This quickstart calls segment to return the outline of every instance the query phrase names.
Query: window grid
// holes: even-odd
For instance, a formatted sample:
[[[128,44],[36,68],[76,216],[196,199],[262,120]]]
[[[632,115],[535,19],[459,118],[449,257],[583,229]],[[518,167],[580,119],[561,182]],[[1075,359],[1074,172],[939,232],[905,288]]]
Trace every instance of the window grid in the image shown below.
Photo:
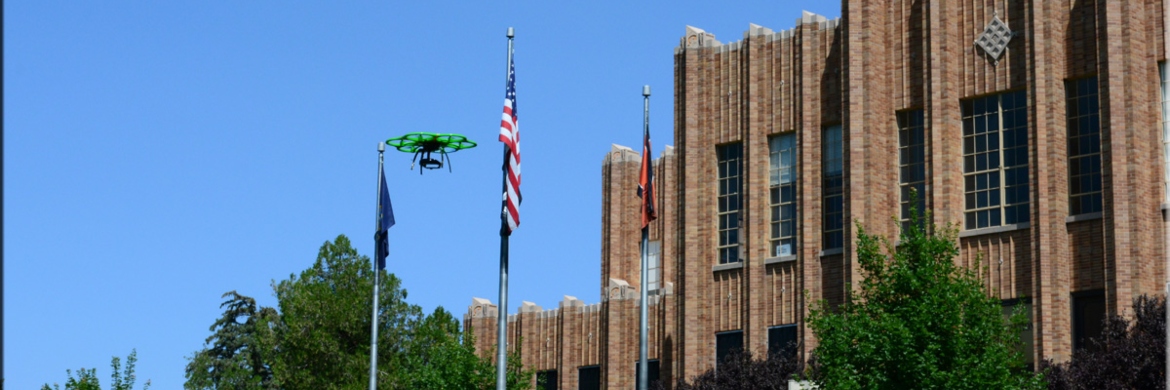
[[[911,207],[916,208],[921,217],[925,209],[925,149],[924,110],[915,110],[896,113],[899,132],[899,175],[901,218],[903,228],[907,228],[910,222],[911,214]],[[911,189],[917,193],[917,202],[912,207],[911,203]]]
[[[1026,91],[1016,91],[962,101],[965,199],[965,229],[974,229],[1029,222],[1029,214]]]
[[[843,230],[844,226],[843,203],[843,151],[842,128],[841,124],[827,127],[824,131],[822,160],[823,178],[823,249],[834,249],[843,247]]]
[[[1164,159],[1165,167],[1164,172],[1165,176],[1164,179],[1166,187],[1166,195],[1165,202],[1170,202],[1170,71],[1166,61],[1161,61],[1159,65],[1161,84],[1162,112],[1163,143],[1164,149]]]
[[[661,250],[661,241],[649,241],[647,251],[648,272],[647,281],[647,292],[653,292],[659,289],[660,284],[661,266],[660,258]]]
[[[1066,81],[1068,154],[1069,174],[1069,215],[1077,215],[1102,211],[1102,199],[1099,108],[1097,77]]]
[[[771,256],[783,256],[795,254],[796,248],[795,234],[796,230],[796,148],[795,133],[787,133],[772,137],[769,141],[770,151],[770,177],[769,184],[770,198],[769,202],[771,214],[770,239],[770,250]]]
[[[733,143],[717,146],[718,183],[719,187],[718,204],[719,241],[718,246],[720,264],[739,262],[739,239],[740,181],[740,162],[742,155],[741,143]]]

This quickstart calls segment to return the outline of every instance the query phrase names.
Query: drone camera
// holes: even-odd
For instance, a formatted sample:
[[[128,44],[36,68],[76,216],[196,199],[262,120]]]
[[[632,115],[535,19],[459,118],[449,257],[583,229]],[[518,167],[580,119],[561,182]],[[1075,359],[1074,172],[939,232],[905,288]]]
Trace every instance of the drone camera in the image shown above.
[[[443,161],[431,158],[422,158],[419,163],[422,168],[429,169],[438,169],[443,167]]]

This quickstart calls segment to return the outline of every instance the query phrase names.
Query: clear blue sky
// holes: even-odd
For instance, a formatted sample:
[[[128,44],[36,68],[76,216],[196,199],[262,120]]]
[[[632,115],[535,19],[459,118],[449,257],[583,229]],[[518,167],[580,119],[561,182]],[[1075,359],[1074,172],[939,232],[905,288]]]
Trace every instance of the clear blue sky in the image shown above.
[[[364,254],[372,254],[378,141],[413,131],[462,132],[481,146],[453,155],[453,171],[411,172],[409,154],[386,153],[386,168],[398,223],[391,231],[389,269],[403,279],[409,300],[429,311],[440,305],[461,316],[475,295],[497,301],[501,147],[496,138],[504,92],[507,26],[516,27],[516,71],[523,154],[522,225],[511,238],[510,312],[524,299],[552,309],[567,293],[590,303],[599,302],[601,161],[613,142],[636,148],[641,139],[642,84],[652,85],[651,129],[655,152],[672,143],[673,53],[688,24],[705,29],[723,43],[740,39],[751,22],[779,31],[793,27],[803,8],[832,18],[840,15],[839,2],[472,2],[100,2],[12,1],[4,2],[4,380],[8,388],[27,389],[65,380],[65,370],[93,366],[108,387],[110,358],[137,348],[139,383],[151,378],[156,389],[181,389],[186,358],[201,347],[220,311],[221,294],[232,289],[275,307],[270,284],[310,266],[321,243],[345,233]]]

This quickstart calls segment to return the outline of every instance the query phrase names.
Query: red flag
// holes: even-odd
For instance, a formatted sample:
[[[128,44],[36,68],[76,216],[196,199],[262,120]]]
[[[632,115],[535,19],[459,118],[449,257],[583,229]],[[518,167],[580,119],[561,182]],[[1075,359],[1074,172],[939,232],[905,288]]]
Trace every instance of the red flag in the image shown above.
[[[644,141],[638,191],[638,196],[643,199],[641,203],[642,223],[642,227],[646,228],[650,222],[657,218],[655,207],[655,192],[653,186],[653,167],[651,157],[651,144],[648,129],[644,131]]]

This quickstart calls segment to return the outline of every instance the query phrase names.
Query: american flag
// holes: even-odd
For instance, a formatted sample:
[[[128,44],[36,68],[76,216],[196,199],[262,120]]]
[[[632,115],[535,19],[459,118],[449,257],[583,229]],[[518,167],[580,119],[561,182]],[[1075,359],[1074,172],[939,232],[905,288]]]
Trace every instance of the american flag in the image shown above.
[[[519,206],[522,200],[520,192],[521,176],[520,141],[516,97],[514,63],[511,63],[509,70],[499,140],[505,144],[507,156],[506,176],[506,191],[504,195],[504,206],[503,213],[506,217],[507,228],[509,233],[515,230],[520,224],[519,215]]]

